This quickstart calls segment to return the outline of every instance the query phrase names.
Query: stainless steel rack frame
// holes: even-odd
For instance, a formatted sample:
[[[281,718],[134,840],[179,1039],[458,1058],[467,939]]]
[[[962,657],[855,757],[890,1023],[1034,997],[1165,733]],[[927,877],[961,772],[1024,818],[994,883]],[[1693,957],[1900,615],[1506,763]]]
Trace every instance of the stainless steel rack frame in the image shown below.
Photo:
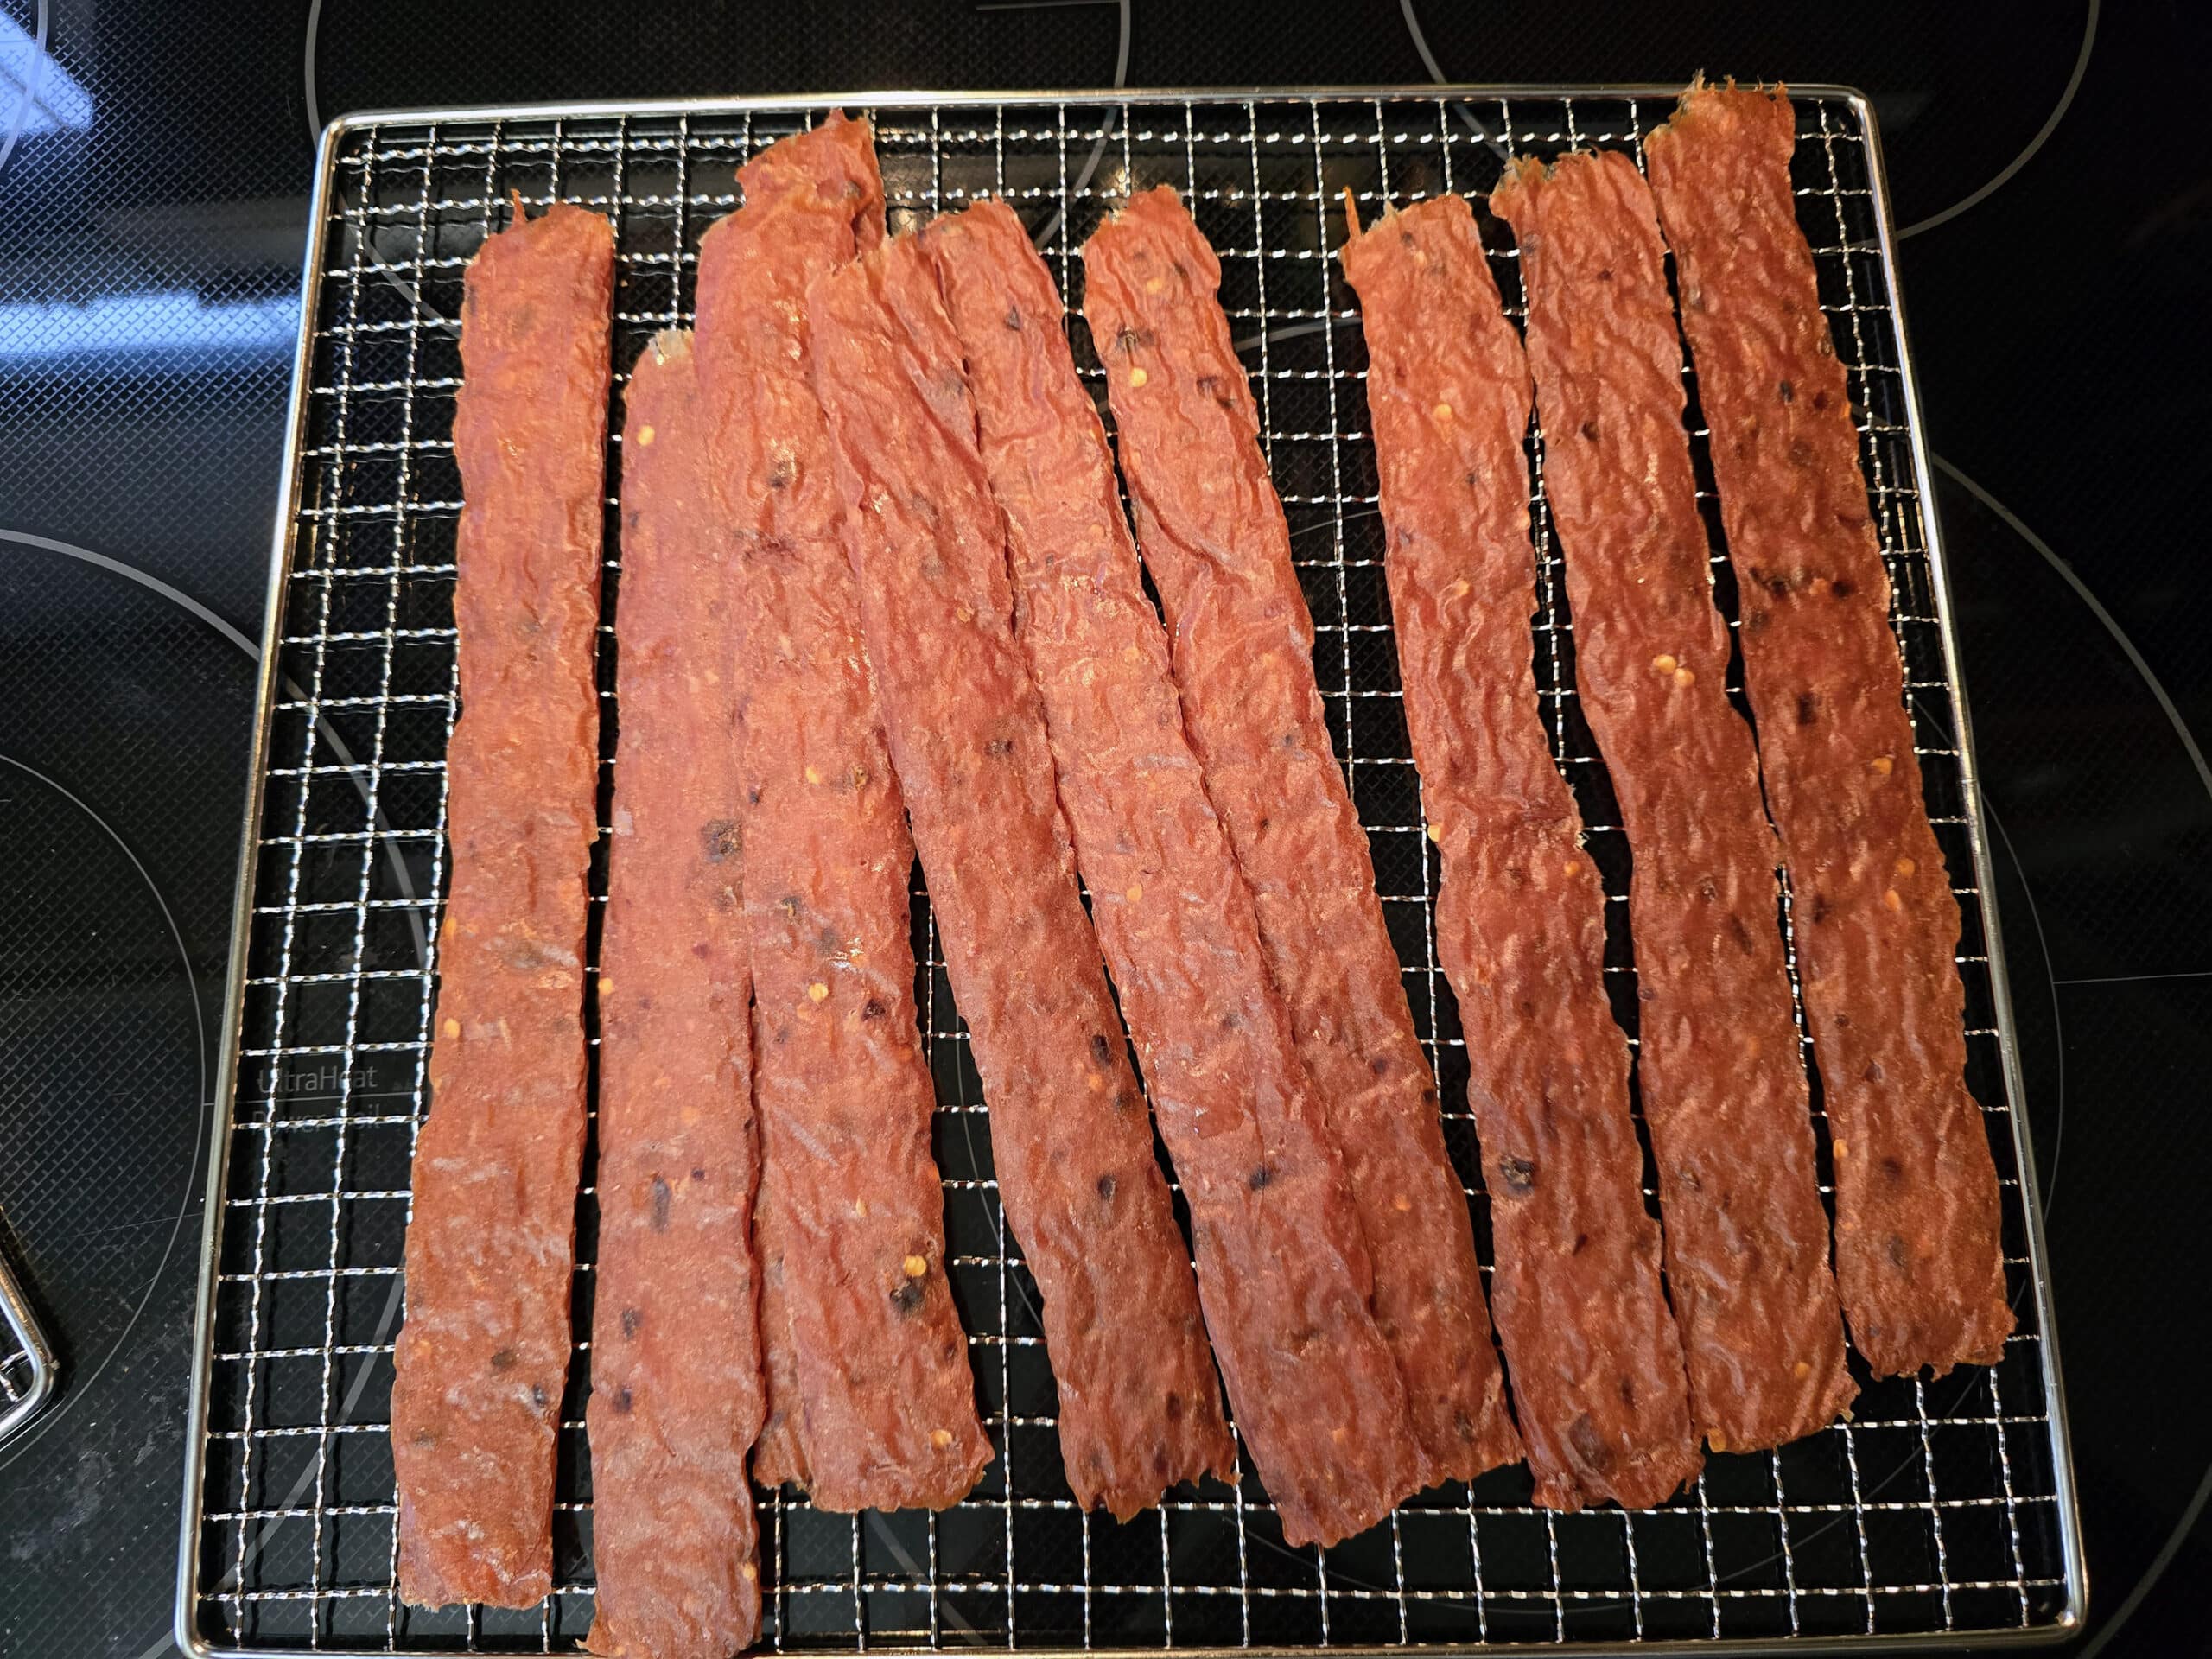
[[[189,1652],[573,1649],[591,1617],[589,1464],[583,1433],[594,1208],[582,1207],[577,1362],[563,1413],[555,1594],[528,1613],[404,1608],[394,1589],[395,1499],[385,1424],[413,1139],[422,1120],[446,818],[442,760],[454,710],[451,592],[460,487],[450,438],[462,268],[512,207],[567,199],[611,216],[618,235],[617,371],[656,329],[690,321],[698,235],[735,204],[734,166],[837,102],[874,116],[894,230],[988,192],[1014,202],[1076,304],[1081,240],[1128,190],[1173,181],[1223,256],[1224,303],[1252,373],[1317,628],[1317,665],[1487,1255],[1487,1205],[1464,1101],[1465,1053],[1433,949],[1434,868],[1398,703],[1357,315],[1332,258],[1345,187],[1366,211],[1452,188],[1481,200],[1507,152],[1629,149],[1670,111],[1673,88],[1469,88],[1240,93],[938,94],[371,114],[338,121],[321,146],[270,602],[211,1175],[179,1575],[177,1636]],[[1932,1638],[2033,1642],[2077,1625],[2086,1592],[2039,1216],[1974,770],[1872,113],[1859,94],[1798,88],[1797,199],[1860,420],[1930,807],[1962,907],[1970,1066],[2004,1181],[2007,1271],[2020,1325],[1997,1369],[1866,1384],[1853,1420],[1773,1453],[1714,1457],[1694,1490],[1656,1511],[1535,1510],[1522,1470],[1420,1495],[1370,1534],[1325,1552],[1287,1549],[1255,1479],[1183,1492],[1125,1526],[1076,1511],[1062,1480],[1034,1290],[1002,1224],[988,1156],[987,1116],[918,887],[914,913],[954,1281],[998,1458],[976,1494],[944,1515],[826,1516],[786,1493],[761,1494],[768,1642],[780,1647],[1259,1650],[1567,1643],[1592,1649],[1916,1647]],[[1573,632],[1542,491],[1541,433],[1529,444],[1540,591],[1532,639],[1547,720],[1615,903],[1609,971],[1624,1023],[1635,1029],[1623,836],[1573,688]],[[1508,303],[1521,292],[1510,237],[1490,238]],[[607,572],[615,614],[620,557],[610,480]],[[1078,362],[1097,380],[1084,326],[1070,311]]]
[[[54,1357],[4,1254],[0,1252],[0,1443],[3,1443],[39,1414],[51,1400],[58,1382]]]

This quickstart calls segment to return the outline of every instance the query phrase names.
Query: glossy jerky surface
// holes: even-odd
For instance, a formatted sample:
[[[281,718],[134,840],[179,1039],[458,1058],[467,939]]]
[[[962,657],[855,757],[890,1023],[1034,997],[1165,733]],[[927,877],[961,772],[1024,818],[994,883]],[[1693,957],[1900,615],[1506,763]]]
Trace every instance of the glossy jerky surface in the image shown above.
[[[709,230],[701,247],[699,350],[704,382],[726,404],[720,466],[742,562],[746,905],[755,986],[755,1095],[772,1191],[772,1241],[799,1410],[798,1468],[817,1507],[834,1510],[947,1506],[970,1489],[992,1453],[976,1413],[966,1343],[944,1274],[942,1190],[928,1141],[934,1098],[915,1014],[908,890],[913,855],[861,653],[853,581],[844,556],[825,428],[809,378],[804,296],[810,283],[881,237],[881,191],[867,124],[838,120],[771,147],[741,171],[746,206]]]
[[[1078,1501],[1131,1516],[1174,1483],[1236,1470],[1192,1278],[1090,922],[1084,914],[1057,800],[1041,705],[1014,634],[1003,529],[982,474],[961,360],[929,259],[916,242],[900,238],[817,286],[812,299],[817,372],[836,442],[871,663],[881,690],[893,756],[907,796],[953,989],[968,1023],[990,1115],[992,1155],[1008,1220],[1042,1293],[1046,1347],[1059,1394],[1059,1433],[1067,1476]]]
[[[1618,797],[1634,864],[1630,903],[1640,998],[1638,1074],[1660,1180],[1669,1288],[1684,1343],[1695,1427],[1717,1446],[1744,1451],[1783,1444],[1828,1423],[1853,1396],[1815,1166],[1808,1089],[1777,915],[1778,845],[1765,815],[1751,731],[1726,698],[1729,633],[1713,601],[1707,545],[1685,429],[1681,348],[1649,189],[1629,156],[1605,151],[1517,164],[1491,199],[1517,237],[1527,306],[1527,352],[1547,443],[1545,483],[1564,551],[1580,696]]]
[[[1407,1008],[1399,962],[1377,898],[1368,844],[1332,747],[1313,667],[1313,630],[1291,557],[1287,530],[1257,437],[1258,416],[1215,294],[1219,264],[1173,191],[1165,187],[1136,197],[1085,246],[1086,313],[1104,365],[1141,544],[1173,629],[1173,672],[1207,787],[1253,895],[1268,967],[1281,990],[1349,1185],[1373,1277],[1372,1312],[1407,1389],[1415,1486],[1472,1474],[1520,1456],[1491,1341],[1465,1193],[1445,1154],[1433,1080]],[[1370,1456],[1396,1457],[1378,1440]]]
[[[2000,1250],[1999,1190],[1982,1113],[1964,1084],[1963,993],[1955,960],[1961,917],[1924,805],[1897,643],[1887,623],[1890,589],[1859,462],[1859,436],[1789,184],[1795,116],[1783,95],[1734,87],[1694,87],[1647,149],[1660,219],[1677,261],[1682,319],[1697,370],[1731,561],[1742,594],[1740,636],[1766,789],[1790,876],[1797,963],[1834,1141],[1838,1281],[1853,1339],[1878,1376],[1997,1362],[2012,1325]]]
[[[594,1652],[636,1659],[721,1659],[753,1643],[760,1625],[757,1529],[746,1457],[762,1418],[762,1383],[749,1221],[757,1168],[751,1087],[748,954],[740,896],[739,682],[734,671],[737,549],[720,531],[706,403],[700,397],[690,334],[658,336],[635,365],[625,399],[619,669],[620,721],[607,907],[599,955],[598,1243],[589,1405],[595,1616],[588,1643]]]
[[[1525,437],[1532,392],[1518,338],[1505,318],[1466,203],[1447,195],[1386,217],[1344,247],[1344,270],[1358,292],[1370,352],[1369,397],[1388,539],[1386,563],[1411,742],[1443,868],[1436,914],[1438,952],[1459,1006],[1497,1250],[1492,1298],[1540,1504],[1568,1509],[1608,1498],[1637,1508],[1661,1503],[1697,1471],[1681,1343],[1660,1280],[1660,1229],[1643,1209],[1640,1150],[1629,1107],[1627,1048],[1603,988],[1604,895],[1572,794],[1552,759],[1531,671],[1535,566],[1528,533]]]
[[[597,698],[594,682],[613,257],[612,229],[602,217],[558,203],[489,238],[467,271],[454,447],[464,487],[454,597],[461,712],[446,757],[452,873],[438,944],[439,982],[429,1072],[433,1104],[416,1145],[405,1255],[406,1317],[395,1346],[391,1410],[400,1592],[409,1604],[532,1606],[550,1592],[556,1425],[568,1364],[575,1205],[587,1119],[583,963],[588,855],[596,834]]]

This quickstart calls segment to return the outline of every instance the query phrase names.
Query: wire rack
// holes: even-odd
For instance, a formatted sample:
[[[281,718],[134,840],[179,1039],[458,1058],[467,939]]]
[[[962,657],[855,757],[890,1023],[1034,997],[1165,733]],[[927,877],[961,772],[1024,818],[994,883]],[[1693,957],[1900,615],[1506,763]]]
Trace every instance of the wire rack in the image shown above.
[[[205,1288],[202,1414],[185,1523],[179,1627],[197,1648],[569,1650],[592,1618],[586,1341],[579,1339],[561,1433],[555,1594],[530,1612],[410,1610],[397,1600],[388,1404],[412,1144],[422,1119],[446,825],[442,758],[454,715],[453,543],[461,493],[451,444],[462,268],[518,194],[534,210],[559,197],[609,214],[618,232],[617,380],[655,330],[690,321],[698,238],[736,202],[734,168],[821,111],[778,105],[356,118],[332,134],[320,194],[267,714],[232,1015],[236,1056]],[[1854,1420],[1770,1454],[1715,1456],[1693,1491],[1657,1511],[1539,1511],[1520,1468],[1420,1495],[1370,1534],[1325,1552],[1287,1548],[1255,1479],[1187,1491],[1126,1525],[1077,1511],[1062,1478],[1035,1290],[1000,1214],[982,1096],[917,878],[915,930],[953,1281],[997,1458],[975,1495],[942,1515],[829,1516],[786,1494],[760,1493],[766,1641],[785,1648],[1230,1649],[2056,1632],[2079,1613],[2080,1566],[2037,1228],[1980,893],[1983,877],[1891,288],[1878,164],[1863,104],[1835,92],[1798,97],[1797,195],[1862,424],[1931,810],[1963,910],[1970,1065],[2005,1185],[2006,1269],[2020,1323],[2000,1367],[1863,1384]],[[1315,626],[1318,678],[1358,807],[1488,1262],[1487,1204],[1464,1096],[1466,1058],[1432,938],[1436,872],[1399,704],[1357,315],[1332,257],[1346,186],[1366,212],[1450,188],[1480,201],[1507,151],[1639,143],[1669,107],[1655,93],[1461,93],[872,102],[894,231],[990,192],[1024,213],[1073,308],[1081,299],[1080,244],[1117,197],[1164,180],[1179,187],[1223,257],[1223,299],[1255,385]],[[1532,644],[1554,752],[1577,791],[1611,900],[1608,976],[1623,1025],[1636,1029],[1618,813],[1573,691],[1573,634],[1543,495],[1540,436],[1530,443],[1540,600]],[[618,436],[610,450],[607,605],[619,615]],[[582,1211],[576,1330],[589,1333],[593,1198]],[[1497,277],[1517,315],[1520,287],[1510,238],[1485,224]],[[610,779],[616,685],[602,652],[603,751]],[[1084,326],[1071,308],[1077,361],[1104,397]],[[1719,545],[1700,430],[1699,470]]]
[[[0,1253],[0,1442],[4,1442],[43,1409],[54,1394],[57,1378],[53,1354],[4,1255]]]

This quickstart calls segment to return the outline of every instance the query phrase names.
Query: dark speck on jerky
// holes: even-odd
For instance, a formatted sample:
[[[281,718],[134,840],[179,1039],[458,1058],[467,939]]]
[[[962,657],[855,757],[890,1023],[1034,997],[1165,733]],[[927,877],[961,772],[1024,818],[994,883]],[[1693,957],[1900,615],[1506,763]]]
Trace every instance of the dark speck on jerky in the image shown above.
[[[690,1172],[690,1178],[695,1181],[703,1181],[706,1178],[706,1169],[702,1166],[694,1166]]]
[[[1885,1073],[1879,1061],[1873,1061],[1869,1063],[1863,1075],[1864,1080],[1871,1084],[1878,1084],[1885,1080]]]
[[[701,839],[705,858],[710,862],[722,862],[739,851],[741,843],[738,829],[733,819],[716,818],[707,821],[701,828]]]
[[[884,1004],[877,998],[871,996],[864,1003],[861,1011],[862,1019],[873,1020],[883,1017],[887,1011]]]
[[[1369,1064],[1372,1074],[1380,1077],[1387,1074],[1389,1070],[1389,1062],[1387,1057],[1379,1055],[1371,1058]]]
[[[492,1370],[496,1372],[503,1372],[512,1368],[516,1363],[517,1357],[512,1348],[504,1347],[492,1353],[489,1363]]]
[[[902,1313],[912,1313],[921,1306],[925,1294],[925,1280],[902,1278],[890,1294],[890,1298],[896,1308]]]
[[[1908,1249],[1901,1236],[1893,1234],[1887,1239],[1886,1251],[1891,1264],[1901,1271],[1907,1269],[1910,1264]]]
[[[1423,1103],[1433,1106],[1439,1103],[1438,1090],[1433,1086],[1423,1087],[1421,1093]]]
[[[1826,410],[1829,406],[1831,401],[1830,395],[1826,390],[1815,391],[1811,405],[1817,410]]]
[[[639,1308],[626,1307],[622,1310],[620,1316],[620,1327],[622,1335],[626,1338],[634,1338],[640,1325],[642,1316]]]
[[[1248,1184],[1251,1191],[1257,1192],[1265,1189],[1273,1180],[1273,1173],[1265,1164],[1255,1168],[1249,1178]]]
[[[1020,331],[1023,327],[1023,320],[1017,306],[1010,306],[1004,316],[1004,326],[1010,330]]]
[[[1091,1052],[1097,1064],[1103,1065],[1110,1064],[1113,1055],[1113,1050],[1109,1039],[1103,1035],[1094,1033],[1090,1039]]]
[[[651,1192],[651,1226],[653,1231],[665,1231],[669,1222],[671,1194],[667,1180],[657,1175],[652,1180]]]
[[[1003,756],[1012,753],[1014,747],[1014,741],[1007,738],[996,738],[989,741],[986,746],[987,753],[995,756]]]
[[[1825,921],[1829,914],[1829,906],[1824,895],[1816,893],[1814,897],[1809,919],[1812,923],[1816,925]]]
[[[779,491],[787,488],[792,480],[795,473],[791,463],[787,458],[779,461],[772,470],[768,482],[770,488]]]
[[[1100,1176],[1096,1184],[1096,1190],[1102,1199],[1112,1200],[1117,1189],[1116,1179],[1109,1173]]]
[[[1515,1196],[1526,1196],[1533,1192],[1535,1167],[1531,1160],[1522,1157],[1507,1156],[1499,1160],[1497,1170],[1507,1192]]]
[[[1831,580],[1830,589],[1831,596],[1840,599],[1848,598],[1855,593],[1855,584],[1845,577],[1838,577]]]
[[[1797,696],[1796,707],[1797,723],[1802,726],[1813,725],[1817,721],[1819,703],[1818,694],[1807,690]]]
[[[1583,1413],[1576,1417],[1568,1430],[1568,1438],[1574,1452],[1586,1464],[1601,1469],[1610,1462],[1608,1449],[1588,1414]]]
[[[1779,382],[1778,391],[1780,401],[1786,405],[1794,403],[1795,391],[1793,384],[1788,379],[1784,378]]]
[[[1599,436],[1598,428],[1594,421],[1586,421],[1581,423],[1580,429],[1580,435],[1586,441],[1595,442]]]
[[[546,1393],[542,1384],[533,1383],[531,1388],[531,1398],[533,1409],[542,1412],[545,1409],[547,1403]]]
[[[631,1389],[626,1384],[618,1387],[613,1391],[612,1402],[613,1410],[619,1414],[628,1414],[632,1409],[632,1396]]]

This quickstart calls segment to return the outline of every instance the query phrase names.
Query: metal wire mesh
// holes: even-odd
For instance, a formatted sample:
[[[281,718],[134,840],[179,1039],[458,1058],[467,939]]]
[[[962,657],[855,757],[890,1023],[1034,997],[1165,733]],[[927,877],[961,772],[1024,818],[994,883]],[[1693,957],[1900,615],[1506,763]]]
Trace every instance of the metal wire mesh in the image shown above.
[[[340,137],[315,286],[310,382],[256,863],[240,1064],[220,1227],[193,1626],[213,1646],[421,1649],[574,1648],[592,1615],[584,1340],[563,1408],[555,1595],[529,1613],[404,1608],[394,1591],[394,1491],[385,1427],[411,1148],[422,1116],[446,813],[442,758],[454,714],[453,540],[461,492],[450,442],[461,270],[489,230],[557,196],[609,214],[617,227],[617,376],[658,328],[690,321],[698,237],[735,203],[734,166],[812,114],[743,111],[365,124]],[[779,1646],[1266,1647],[2011,1630],[2054,1624],[2068,1605],[2063,1453],[2052,1421],[2021,1185],[1889,289],[1865,134],[1848,99],[1799,99],[1798,200],[1860,416],[1932,812],[1964,912],[1970,1065],[2004,1179],[2007,1270],[2022,1325],[1996,1370],[1863,1385],[1854,1420],[1772,1453],[1713,1457],[1694,1490],[1660,1510],[1558,1515],[1534,1509],[1522,1469],[1421,1494],[1371,1534],[1326,1552],[1287,1549],[1255,1480],[1184,1491],[1126,1525],[1076,1511],[1061,1476],[1035,1290],[1000,1217],[983,1103],[918,884],[915,919],[953,1280],[998,1457],[974,1496],[941,1516],[830,1516],[784,1494],[761,1494],[767,1639]],[[1162,180],[1178,185],[1223,257],[1223,300],[1253,377],[1317,632],[1317,673],[1357,801],[1488,1262],[1487,1204],[1465,1101],[1465,1049],[1433,945],[1435,870],[1399,704],[1356,312],[1332,257],[1345,186],[1364,212],[1451,188],[1478,200],[1498,176],[1500,151],[1637,145],[1667,106],[1627,96],[1389,97],[965,102],[874,110],[894,231],[988,192],[1013,200],[1077,306],[1081,243],[1116,198]],[[1578,792],[1611,900],[1608,975],[1623,1025],[1636,1029],[1624,837],[1573,688],[1573,634],[1541,482],[1541,438],[1531,440],[1540,576],[1535,667],[1557,757]],[[1520,289],[1510,237],[1484,223],[1498,278],[1517,315]],[[584,1199],[576,1329],[589,1332],[593,1217]],[[620,552],[609,477],[608,604],[618,615]],[[1084,323],[1070,314],[1078,362],[1103,392]],[[1697,461],[1716,547],[1720,540],[1700,430]]]

